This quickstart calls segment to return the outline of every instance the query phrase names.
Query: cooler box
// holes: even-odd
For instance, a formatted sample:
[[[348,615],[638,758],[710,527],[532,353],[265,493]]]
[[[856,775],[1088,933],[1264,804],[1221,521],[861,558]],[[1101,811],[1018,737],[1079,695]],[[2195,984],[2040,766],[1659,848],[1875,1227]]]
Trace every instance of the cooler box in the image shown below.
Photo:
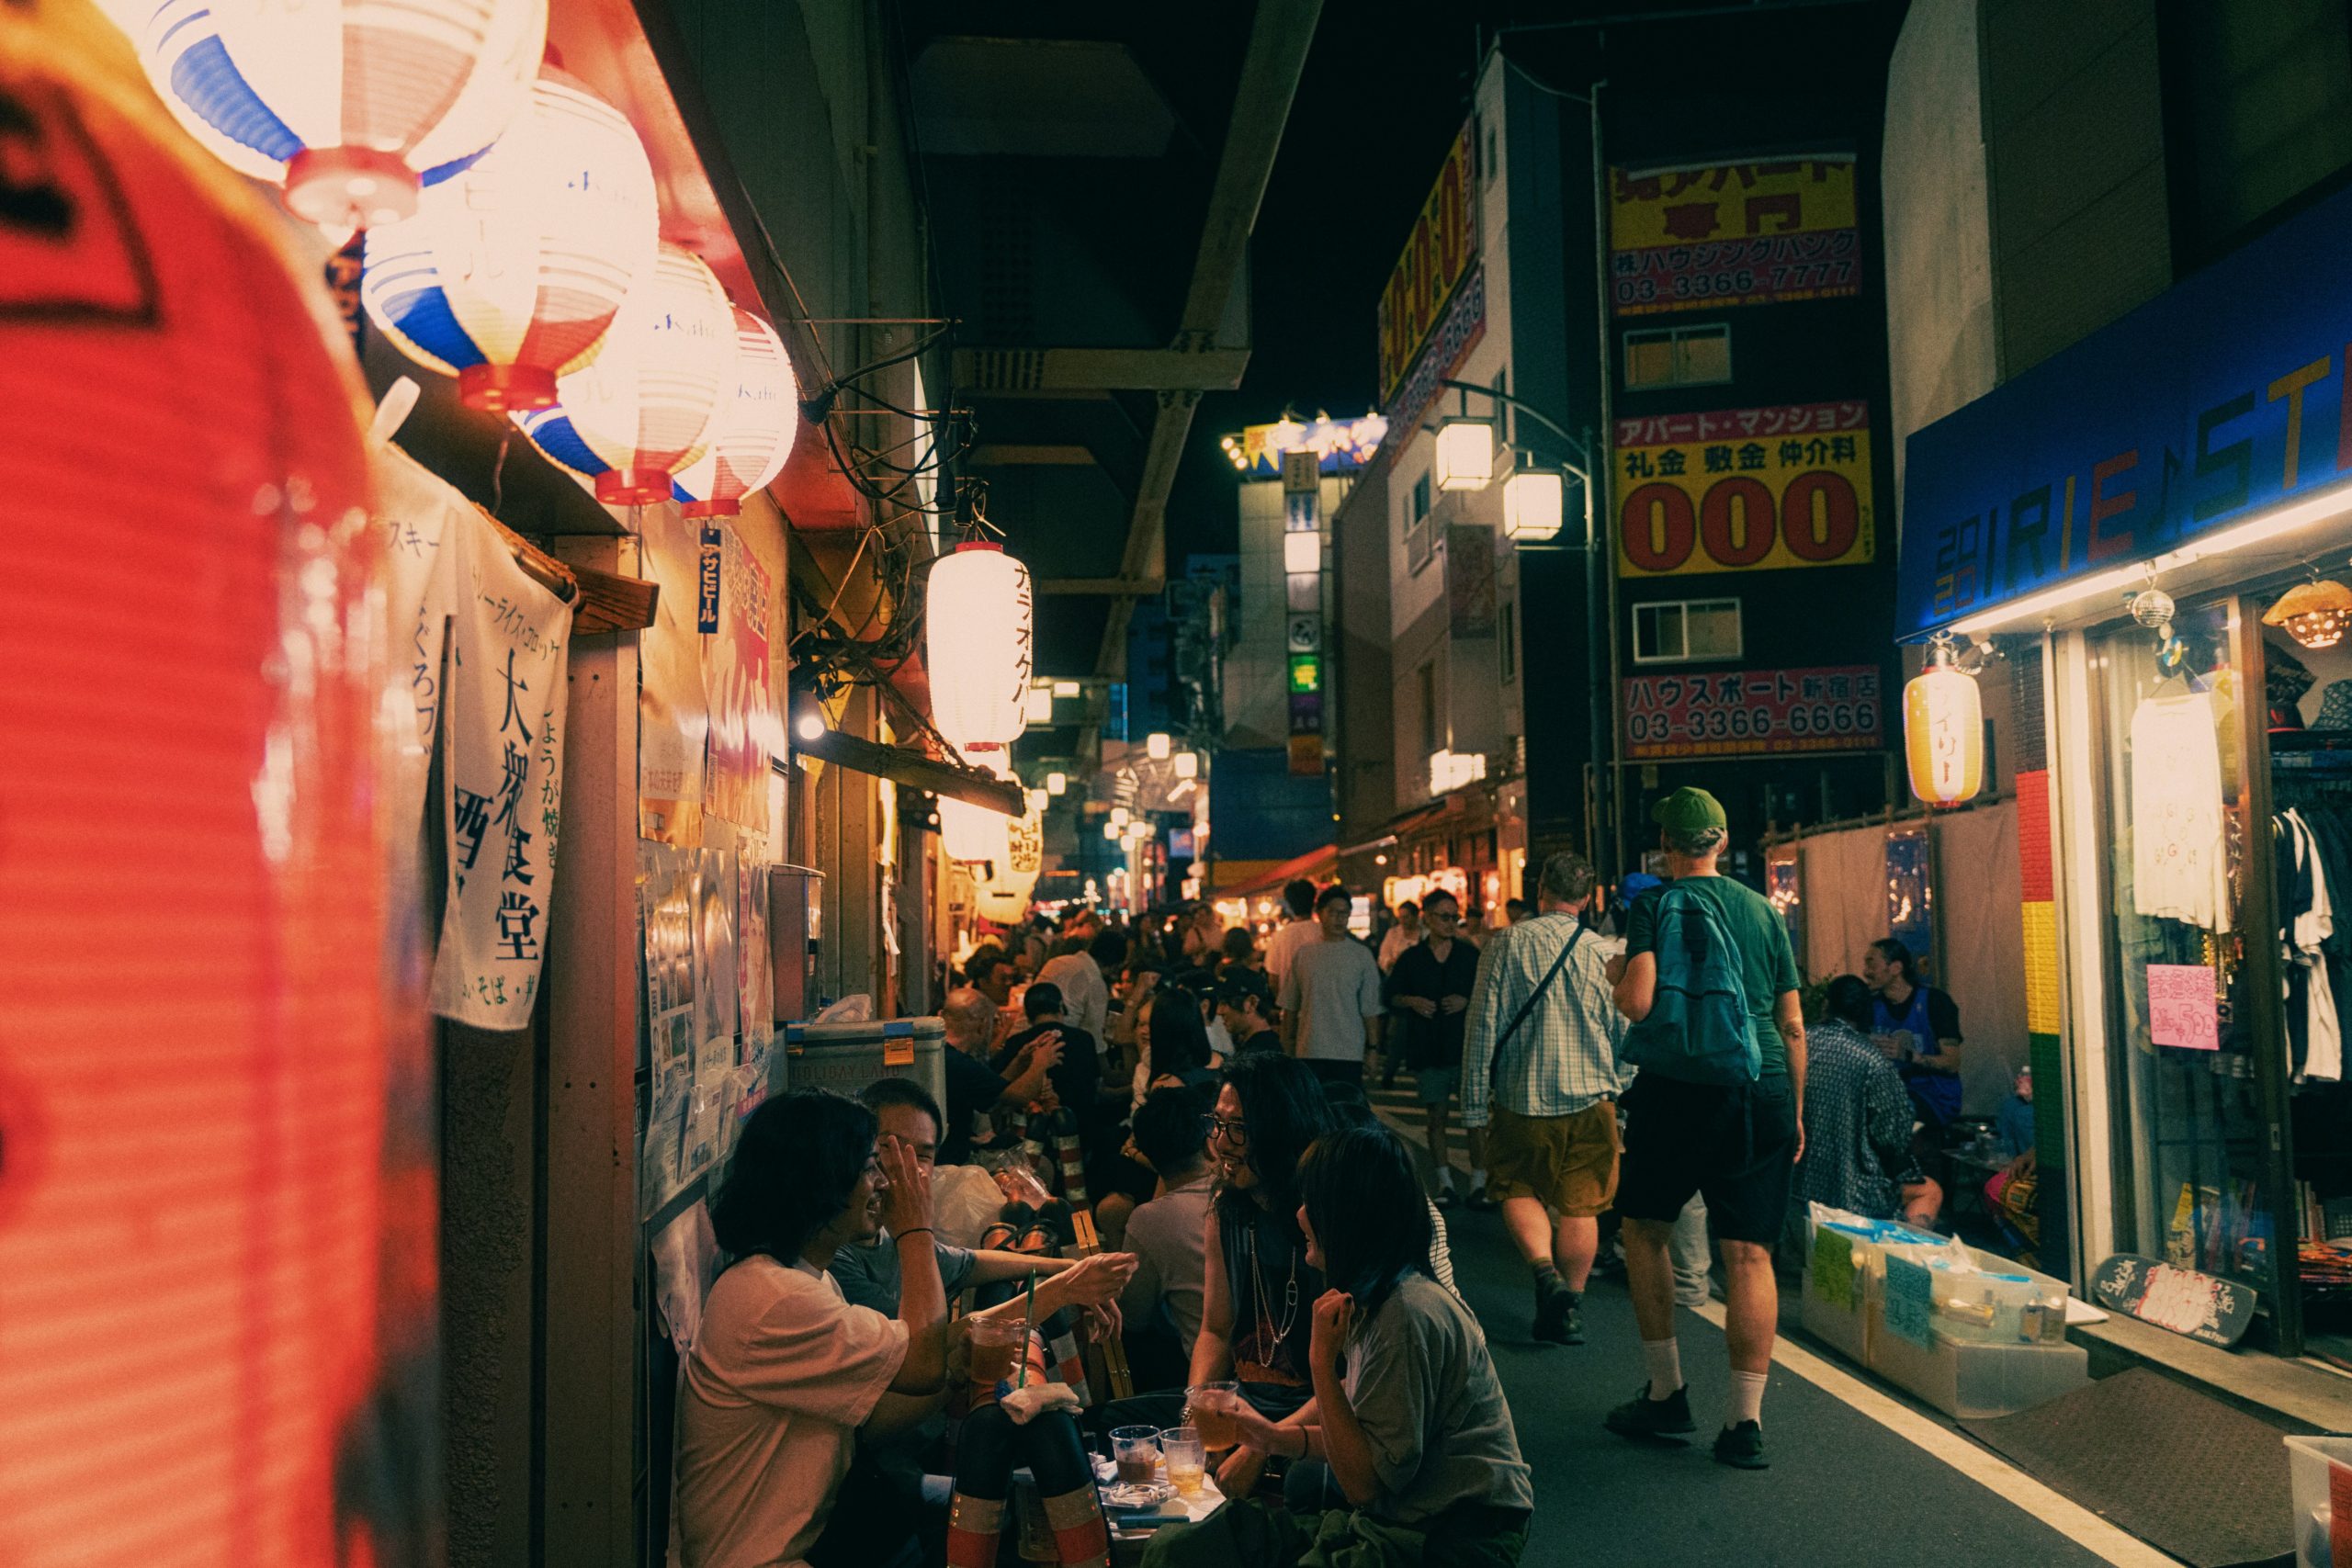
[[[2298,1568],[2352,1568],[2352,1506],[2347,1506],[2342,1536],[2335,1534],[2334,1497],[2340,1488],[2352,1504],[2352,1438],[2290,1436],[2284,1438],[2290,1453],[2290,1479]],[[2338,1539],[2344,1542],[2343,1551],[2334,1549]]]
[[[884,1077],[904,1077],[922,1084],[943,1107],[945,1103],[944,1025],[937,1016],[840,1024],[789,1023],[785,1027],[785,1050],[776,1054],[770,1091],[824,1087],[853,1096],[871,1083]]]

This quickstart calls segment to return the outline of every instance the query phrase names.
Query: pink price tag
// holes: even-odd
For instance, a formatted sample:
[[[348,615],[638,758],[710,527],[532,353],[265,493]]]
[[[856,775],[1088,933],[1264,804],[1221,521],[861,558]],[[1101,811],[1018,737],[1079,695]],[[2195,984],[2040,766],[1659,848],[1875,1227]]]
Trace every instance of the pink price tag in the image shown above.
[[[2207,965],[2151,964],[2147,968],[2151,1040],[2155,1045],[2211,1051],[2218,1051],[2218,1005],[2213,967]]]

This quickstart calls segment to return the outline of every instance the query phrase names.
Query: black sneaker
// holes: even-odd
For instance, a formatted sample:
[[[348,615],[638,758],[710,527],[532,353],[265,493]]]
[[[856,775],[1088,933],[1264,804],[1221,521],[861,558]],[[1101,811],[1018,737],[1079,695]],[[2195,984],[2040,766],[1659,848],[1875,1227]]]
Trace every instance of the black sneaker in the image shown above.
[[[1580,1304],[1572,1301],[1567,1306],[1561,1321],[1561,1343],[1572,1346],[1581,1346],[1586,1342],[1582,1325]]]
[[[1713,1456],[1718,1463],[1743,1469],[1758,1470],[1770,1467],[1765,1454],[1759,1421],[1748,1420],[1723,1428],[1713,1442]]]
[[[1532,1333],[1535,1339],[1560,1344],[1579,1344],[1583,1342],[1579,1309],[1566,1288],[1555,1284],[1547,1290],[1539,1288]]]
[[[1604,1416],[1604,1424],[1611,1432],[1635,1438],[1674,1440],[1697,1431],[1689,1410],[1687,1387],[1679,1388],[1665,1400],[1654,1400],[1648,1397],[1646,1382],[1633,1399],[1612,1409]]]

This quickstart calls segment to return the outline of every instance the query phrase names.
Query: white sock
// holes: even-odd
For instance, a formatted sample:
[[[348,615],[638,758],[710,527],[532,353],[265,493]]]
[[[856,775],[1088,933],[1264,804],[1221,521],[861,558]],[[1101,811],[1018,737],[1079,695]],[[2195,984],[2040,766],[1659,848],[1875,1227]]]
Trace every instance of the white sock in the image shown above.
[[[1746,1421],[1760,1421],[1760,1408],[1767,1381],[1767,1373],[1734,1371],[1732,1375],[1732,1384],[1729,1412],[1725,1426],[1732,1427]]]
[[[1682,1386],[1678,1340],[1670,1337],[1663,1341],[1642,1341],[1643,1357],[1649,1379],[1648,1397],[1654,1401],[1668,1398]]]
[[[1439,1165],[1436,1168],[1435,1183],[1440,1191],[1451,1191],[1453,1185],[1452,1170],[1449,1165]]]

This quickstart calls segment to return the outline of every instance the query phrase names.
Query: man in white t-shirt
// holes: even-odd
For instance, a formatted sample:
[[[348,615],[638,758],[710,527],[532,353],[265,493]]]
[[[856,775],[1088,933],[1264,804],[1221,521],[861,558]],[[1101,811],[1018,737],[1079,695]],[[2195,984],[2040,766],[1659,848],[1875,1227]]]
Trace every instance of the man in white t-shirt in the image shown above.
[[[945,1377],[948,1318],[933,1234],[928,1175],[911,1150],[896,1139],[876,1140],[875,1113],[841,1095],[812,1089],[766,1101],[746,1122],[711,1216],[720,1246],[739,1258],[713,1284],[684,1371],[675,1479],[678,1547],[684,1568],[798,1568],[826,1526],[862,1425],[922,1415]],[[899,1254],[900,1294],[897,1318],[847,1303],[825,1268],[839,1247],[874,1238],[886,1224]]]
[[[1278,990],[1288,976],[1294,957],[1300,948],[1322,941],[1322,931],[1313,917],[1317,890],[1312,883],[1300,877],[1284,885],[1283,897],[1286,922],[1272,934],[1265,945],[1265,968],[1270,979]]]
[[[1321,940],[1298,947],[1279,994],[1285,1051],[1305,1060],[1320,1079],[1361,1083],[1367,1049],[1377,1049],[1383,1011],[1382,977],[1370,948],[1350,937],[1347,927],[1353,899],[1343,885],[1332,884],[1317,897],[1314,908]]]

